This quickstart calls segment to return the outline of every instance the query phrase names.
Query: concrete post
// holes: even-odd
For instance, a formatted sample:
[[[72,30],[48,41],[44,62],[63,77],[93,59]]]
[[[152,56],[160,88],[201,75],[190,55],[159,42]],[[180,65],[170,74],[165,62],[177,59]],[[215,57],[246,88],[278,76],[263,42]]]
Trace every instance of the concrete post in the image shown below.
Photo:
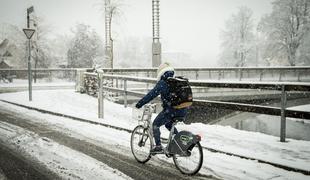
[[[84,74],[86,71],[86,69],[76,69],[75,71],[76,75],[75,90],[76,92],[80,92],[81,93],[85,92],[84,83],[85,79],[84,78]]]

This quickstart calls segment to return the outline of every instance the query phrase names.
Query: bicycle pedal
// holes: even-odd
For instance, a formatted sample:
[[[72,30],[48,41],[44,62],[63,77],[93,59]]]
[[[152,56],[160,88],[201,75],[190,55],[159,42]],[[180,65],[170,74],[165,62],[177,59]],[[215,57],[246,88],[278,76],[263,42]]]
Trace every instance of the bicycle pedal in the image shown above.
[[[164,154],[165,154],[164,151],[158,151],[154,152],[150,152],[151,155]]]

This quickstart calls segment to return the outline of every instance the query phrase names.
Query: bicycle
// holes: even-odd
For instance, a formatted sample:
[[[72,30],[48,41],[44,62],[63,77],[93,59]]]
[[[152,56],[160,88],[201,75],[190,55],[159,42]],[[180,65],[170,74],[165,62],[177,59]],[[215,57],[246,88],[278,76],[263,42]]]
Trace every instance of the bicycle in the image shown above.
[[[203,161],[203,154],[202,147],[200,144],[201,138],[199,135],[195,135],[190,132],[186,131],[181,131],[177,134],[173,134],[175,126],[179,122],[184,121],[184,118],[179,118],[177,117],[173,119],[173,124],[169,136],[167,146],[163,148],[165,150],[160,154],[165,154],[169,158],[173,157],[173,160],[176,167],[181,173],[188,175],[195,175],[200,169],[202,165]],[[145,163],[150,160],[153,154],[150,151],[155,145],[153,138],[152,125],[151,119],[153,111],[155,112],[155,104],[148,104],[144,106],[143,113],[138,119],[141,124],[135,127],[132,133],[131,138],[131,150],[135,159],[140,163]]]

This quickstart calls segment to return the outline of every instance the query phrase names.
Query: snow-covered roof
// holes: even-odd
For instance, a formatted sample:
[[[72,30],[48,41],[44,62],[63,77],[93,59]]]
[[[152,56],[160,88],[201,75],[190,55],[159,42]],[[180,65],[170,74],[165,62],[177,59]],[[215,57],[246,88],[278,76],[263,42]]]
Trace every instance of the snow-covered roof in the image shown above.
[[[7,39],[3,39],[5,40],[0,41],[1,42],[0,45],[0,56],[6,53],[9,42],[9,40]]]

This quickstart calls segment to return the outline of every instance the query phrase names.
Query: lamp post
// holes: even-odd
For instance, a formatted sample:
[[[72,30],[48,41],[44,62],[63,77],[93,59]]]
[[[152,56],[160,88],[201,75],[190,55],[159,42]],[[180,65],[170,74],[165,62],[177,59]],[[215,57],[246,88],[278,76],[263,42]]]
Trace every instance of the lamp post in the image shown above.
[[[159,0],[152,0],[152,12],[153,34],[152,53],[152,67],[158,67],[161,63],[161,44],[159,40],[160,38],[160,7]]]
[[[32,101],[32,80],[31,63],[31,40],[30,40],[33,35],[35,31],[34,29],[30,29],[29,26],[30,28],[29,22],[30,24],[30,19],[29,15],[34,11],[34,9],[32,5],[31,7],[27,8],[27,28],[25,29],[23,29],[23,31],[25,34],[28,40],[28,85],[29,97],[29,101]]]

